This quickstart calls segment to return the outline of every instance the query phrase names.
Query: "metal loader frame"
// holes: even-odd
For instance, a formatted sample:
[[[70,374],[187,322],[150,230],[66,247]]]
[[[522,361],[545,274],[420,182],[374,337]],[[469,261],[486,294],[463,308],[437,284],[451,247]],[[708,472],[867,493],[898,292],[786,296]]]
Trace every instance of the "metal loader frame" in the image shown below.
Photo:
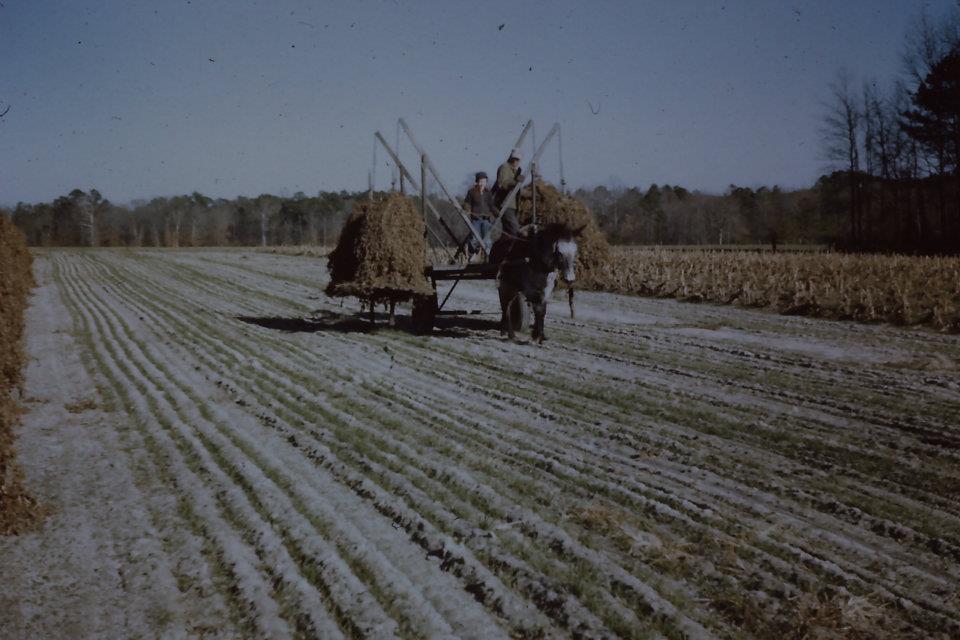
[[[456,264],[456,257],[464,245],[472,238],[477,241],[484,258],[488,258],[484,237],[477,232],[457,198],[452,195],[426,151],[418,142],[411,128],[404,118],[398,118],[398,125],[415,148],[420,158],[419,182],[400,159],[397,150],[391,147],[379,130],[375,132],[375,140],[384,148],[399,171],[401,191],[406,180],[414,190],[420,192],[421,212],[425,223],[428,210],[459,251],[452,255],[443,239],[427,224],[427,230],[437,246],[445,250],[451,264],[426,266],[425,273],[433,286],[433,294],[414,297],[412,314],[413,328],[419,332],[427,333],[432,330],[437,315],[466,313],[462,311],[444,311],[444,306],[461,280],[495,280],[499,269],[497,265],[481,264]],[[524,186],[529,175],[532,181],[537,178],[537,163],[553,138],[560,140],[560,123],[555,123],[535,150],[527,166],[527,171],[503,201],[491,226],[491,231],[506,212],[508,204]],[[433,177],[444,196],[468,229],[468,234],[461,238],[450,227],[427,197],[427,182],[428,175]],[[533,120],[529,118],[512,148],[521,148],[528,134],[535,129]],[[455,281],[441,303],[437,293],[437,281]],[[537,226],[536,189],[533,189],[533,228]],[[561,188],[566,189],[563,175],[562,145],[560,141],[560,167]]]

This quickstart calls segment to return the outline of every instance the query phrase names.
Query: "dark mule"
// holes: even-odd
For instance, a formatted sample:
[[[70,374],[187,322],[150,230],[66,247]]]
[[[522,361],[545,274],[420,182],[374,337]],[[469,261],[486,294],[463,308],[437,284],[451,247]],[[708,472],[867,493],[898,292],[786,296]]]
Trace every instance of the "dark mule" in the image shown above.
[[[502,313],[501,332],[514,339],[517,328],[523,328],[522,316],[525,312],[527,302],[532,306],[534,314],[532,338],[542,343],[545,339],[544,324],[547,300],[553,291],[558,271],[565,282],[574,283],[577,246],[576,238],[583,232],[583,227],[574,230],[565,225],[553,223],[525,238],[501,238],[491,249],[490,262],[500,265],[497,280]]]

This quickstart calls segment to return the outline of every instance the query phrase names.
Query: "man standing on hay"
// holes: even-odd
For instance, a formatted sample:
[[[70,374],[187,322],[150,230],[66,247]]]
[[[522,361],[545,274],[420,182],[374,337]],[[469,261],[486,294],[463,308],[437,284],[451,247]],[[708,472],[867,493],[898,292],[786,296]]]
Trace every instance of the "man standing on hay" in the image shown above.
[[[467,192],[464,202],[466,209],[470,214],[471,224],[484,241],[484,248],[488,254],[491,245],[490,232],[492,225],[492,220],[496,214],[491,193],[486,187],[488,177],[485,172],[481,171],[475,174],[475,183]],[[468,243],[469,256],[471,260],[480,249],[480,244],[471,233]]]
[[[520,166],[521,156],[519,149],[511,149],[507,160],[498,168],[496,182],[494,188],[494,203],[498,210],[502,206],[510,193],[518,183],[523,181],[521,174],[522,170]],[[501,219],[503,233],[509,237],[517,237],[519,233],[519,226],[517,216],[517,198],[515,193],[507,202],[507,207]]]

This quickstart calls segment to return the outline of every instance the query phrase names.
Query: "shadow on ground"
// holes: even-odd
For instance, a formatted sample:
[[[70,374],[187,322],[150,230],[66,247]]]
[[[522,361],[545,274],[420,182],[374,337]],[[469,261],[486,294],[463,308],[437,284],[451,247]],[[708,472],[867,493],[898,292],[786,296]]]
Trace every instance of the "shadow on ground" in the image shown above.
[[[317,310],[312,317],[255,316],[237,316],[236,319],[242,322],[273,330],[290,333],[307,333],[326,332],[349,333],[370,333],[382,330],[393,330],[415,334],[409,315],[395,315],[395,326],[389,326],[389,316],[385,313],[376,313],[372,323],[368,312],[349,314],[323,310]],[[496,332],[499,336],[499,318],[484,317],[478,314],[458,314],[437,316],[434,329],[430,336],[462,338],[472,336],[476,337],[478,333]]]

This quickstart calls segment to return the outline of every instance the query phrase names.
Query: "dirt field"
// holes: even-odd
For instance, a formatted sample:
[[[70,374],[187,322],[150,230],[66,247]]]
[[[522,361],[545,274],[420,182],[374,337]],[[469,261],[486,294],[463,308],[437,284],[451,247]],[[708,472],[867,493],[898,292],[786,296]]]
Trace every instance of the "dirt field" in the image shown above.
[[[36,288],[28,314],[27,407],[16,445],[31,490],[54,511],[40,532],[0,540],[0,628],[3,637],[510,637],[949,638],[960,634],[960,336],[779,315],[755,311],[603,294],[579,294],[576,321],[556,302],[548,315],[545,346],[503,341],[496,328],[496,296],[491,282],[462,284],[451,299],[453,308],[481,308],[485,313],[451,320],[432,338],[382,328],[372,333],[352,316],[359,307],[324,298],[324,260],[247,252],[99,250],[43,253],[35,259]]]

